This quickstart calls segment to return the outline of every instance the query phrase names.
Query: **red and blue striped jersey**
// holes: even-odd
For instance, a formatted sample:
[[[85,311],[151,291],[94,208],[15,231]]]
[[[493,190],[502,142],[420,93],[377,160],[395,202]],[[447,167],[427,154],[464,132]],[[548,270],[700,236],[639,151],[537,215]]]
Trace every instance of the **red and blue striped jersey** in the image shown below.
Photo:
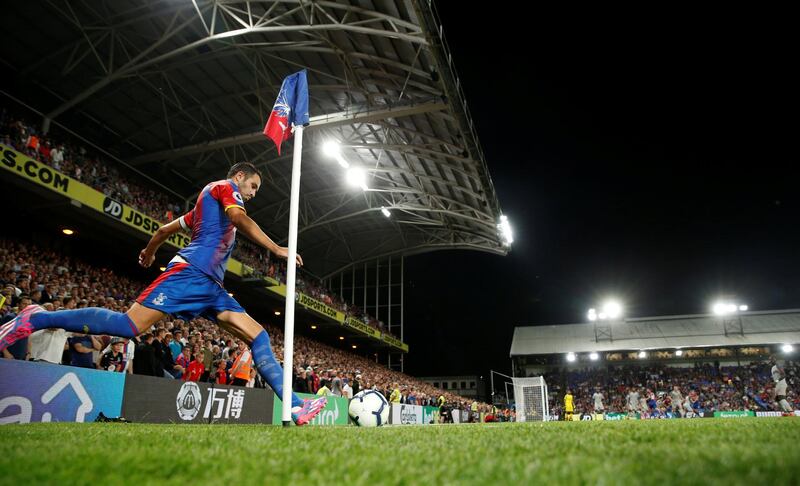
[[[232,207],[244,208],[243,200],[237,186],[231,180],[222,180],[210,183],[202,190],[193,209],[180,218],[180,224],[185,229],[191,231],[192,235],[190,244],[178,252],[181,257],[221,284],[223,280],[228,260],[234,248],[236,229],[226,214],[226,210]]]

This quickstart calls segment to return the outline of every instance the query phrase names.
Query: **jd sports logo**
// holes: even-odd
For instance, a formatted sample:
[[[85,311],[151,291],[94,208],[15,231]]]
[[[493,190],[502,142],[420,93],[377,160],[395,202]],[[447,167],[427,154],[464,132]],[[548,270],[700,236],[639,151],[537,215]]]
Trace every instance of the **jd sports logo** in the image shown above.
[[[105,197],[103,204],[103,211],[107,214],[117,219],[121,219],[123,210],[122,204],[111,198]]]

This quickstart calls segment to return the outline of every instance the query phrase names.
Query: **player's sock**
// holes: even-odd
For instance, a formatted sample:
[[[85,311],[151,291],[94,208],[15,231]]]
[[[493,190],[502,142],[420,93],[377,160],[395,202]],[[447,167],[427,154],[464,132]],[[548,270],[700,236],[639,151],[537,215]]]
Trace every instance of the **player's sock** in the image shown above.
[[[270,340],[267,332],[263,330],[253,341],[251,346],[252,352],[257,369],[260,374],[267,382],[281,400],[283,396],[283,371],[281,366],[277,361],[272,351],[270,344]],[[303,400],[299,398],[296,394],[292,393],[292,407],[303,406]]]
[[[788,412],[792,411],[792,407],[791,407],[786,399],[782,399],[779,403],[783,411]]]
[[[107,334],[120,337],[131,338],[139,333],[134,323],[127,314],[113,311],[103,308],[92,307],[88,308],[50,312],[39,312],[32,315],[30,321],[35,330],[54,328],[61,328],[71,332],[90,334]]]

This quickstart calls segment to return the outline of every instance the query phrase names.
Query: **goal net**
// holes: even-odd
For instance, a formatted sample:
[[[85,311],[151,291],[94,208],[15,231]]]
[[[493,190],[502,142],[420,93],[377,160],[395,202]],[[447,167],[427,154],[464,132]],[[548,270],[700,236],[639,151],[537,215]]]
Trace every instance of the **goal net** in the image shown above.
[[[548,421],[549,416],[547,387],[543,377],[532,377],[528,378],[513,378],[514,397],[516,405],[516,416],[518,422]]]

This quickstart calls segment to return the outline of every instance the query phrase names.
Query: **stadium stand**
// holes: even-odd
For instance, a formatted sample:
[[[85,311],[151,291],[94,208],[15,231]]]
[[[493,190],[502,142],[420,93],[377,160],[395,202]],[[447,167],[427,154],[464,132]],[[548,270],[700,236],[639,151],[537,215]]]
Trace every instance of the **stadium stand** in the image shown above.
[[[628,413],[629,409],[627,402],[629,392],[638,393],[639,406],[635,410],[646,415],[674,414],[677,408],[684,416],[687,410],[683,403],[675,404],[671,394],[676,386],[684,399],[688,397],[694,413],[738,410],[769,411],[778,410],[770,396],[774,386],[770,376],[770,365],[765,362],[754,361],[738,366],[721,366],[710,363],[697,363],[689,367],[658,365],[637,366],[632,365],[572,370],[561,369],[552,371],[544,375],[549,387],[549,396],[552,412],[560,416],[566,389],[570,389],[575,398],[576,411],[583,413],[593,413],[592,394],[598,390],[603,394],[606,412]],[[800,367],[796,361],[787,360],[784,365],[789,391],[788,400],[795,410],[800,408],[800,396],[795,392],[800,374]]]
[[[21,151],[47,165],[94,188],[109,197],[128,205],[161,222],[168,222],[184,213],[181,203],[160,192],[147,188],[144,180],[124,173],[111,164],[104,162],[101,157],[88,151],[67,136],[61,138],[55,130],[44,137],[22,117],[2,108],[0,112],[0,142]],[[362,310],[359,306],[350,304],[325,287],[313,275],[298,271],[296,289],[352,317],[359,319],[379,331],[390,334],[388,327]],[[257,248],[255,244],[239,236],[232,257],[255,269],[256,276],[269,276],[285,284],[286,270],[285,261],[273,261],[268,253]]]
[[[0,242],[0,283],[6,300],[0,312],[0,323],[10,320],[18,310],[31,303],[42,304],[48,311],[80,307],[97,306],[124,312],[146,284],[120,275],[111,269],[97,267],[42,246],[2,238]],[[240,341],[208,320],[199,318],[188,322],[180,320],[162,320],[132,343],[125,342],[126,353],[136,347],[130,372],[183,379],[232,381],[229,374],[236,359]],[[449,406],[466,409],[467,401],[463,397],[438,389],[404,374],[391,370],[369,360],[320,343],[302,336],[295,336],[295,384],[304,381],[310,393],[315,393],[325,384],[330,389],[335,378],[346,379],[351,389],[357,386],[361,389],[374,388],[389,396],[397,382],[401,403],[433,404],[441,394],[445,397]],[[68,336],[65,332],[41,331],[5,350],[4,357],[8,359],[34,359],[69,364],[82,336]],[[97,340],[83,339],[93,354],[90,367],[99,363],[101,351],[113,341],[108,335]],[[276,357],[283,357],[283,334],[281,329],[266,325]],[[248,386],[265,386],[254,372]],[[198,373],[188,373],[193,360],[203,365]],[[58,352],[55,360],[44,359],[54,346]],[[480,404],[481,410],[488,411],[488,404]],[[171,344],[179,338],[181,345]]]

